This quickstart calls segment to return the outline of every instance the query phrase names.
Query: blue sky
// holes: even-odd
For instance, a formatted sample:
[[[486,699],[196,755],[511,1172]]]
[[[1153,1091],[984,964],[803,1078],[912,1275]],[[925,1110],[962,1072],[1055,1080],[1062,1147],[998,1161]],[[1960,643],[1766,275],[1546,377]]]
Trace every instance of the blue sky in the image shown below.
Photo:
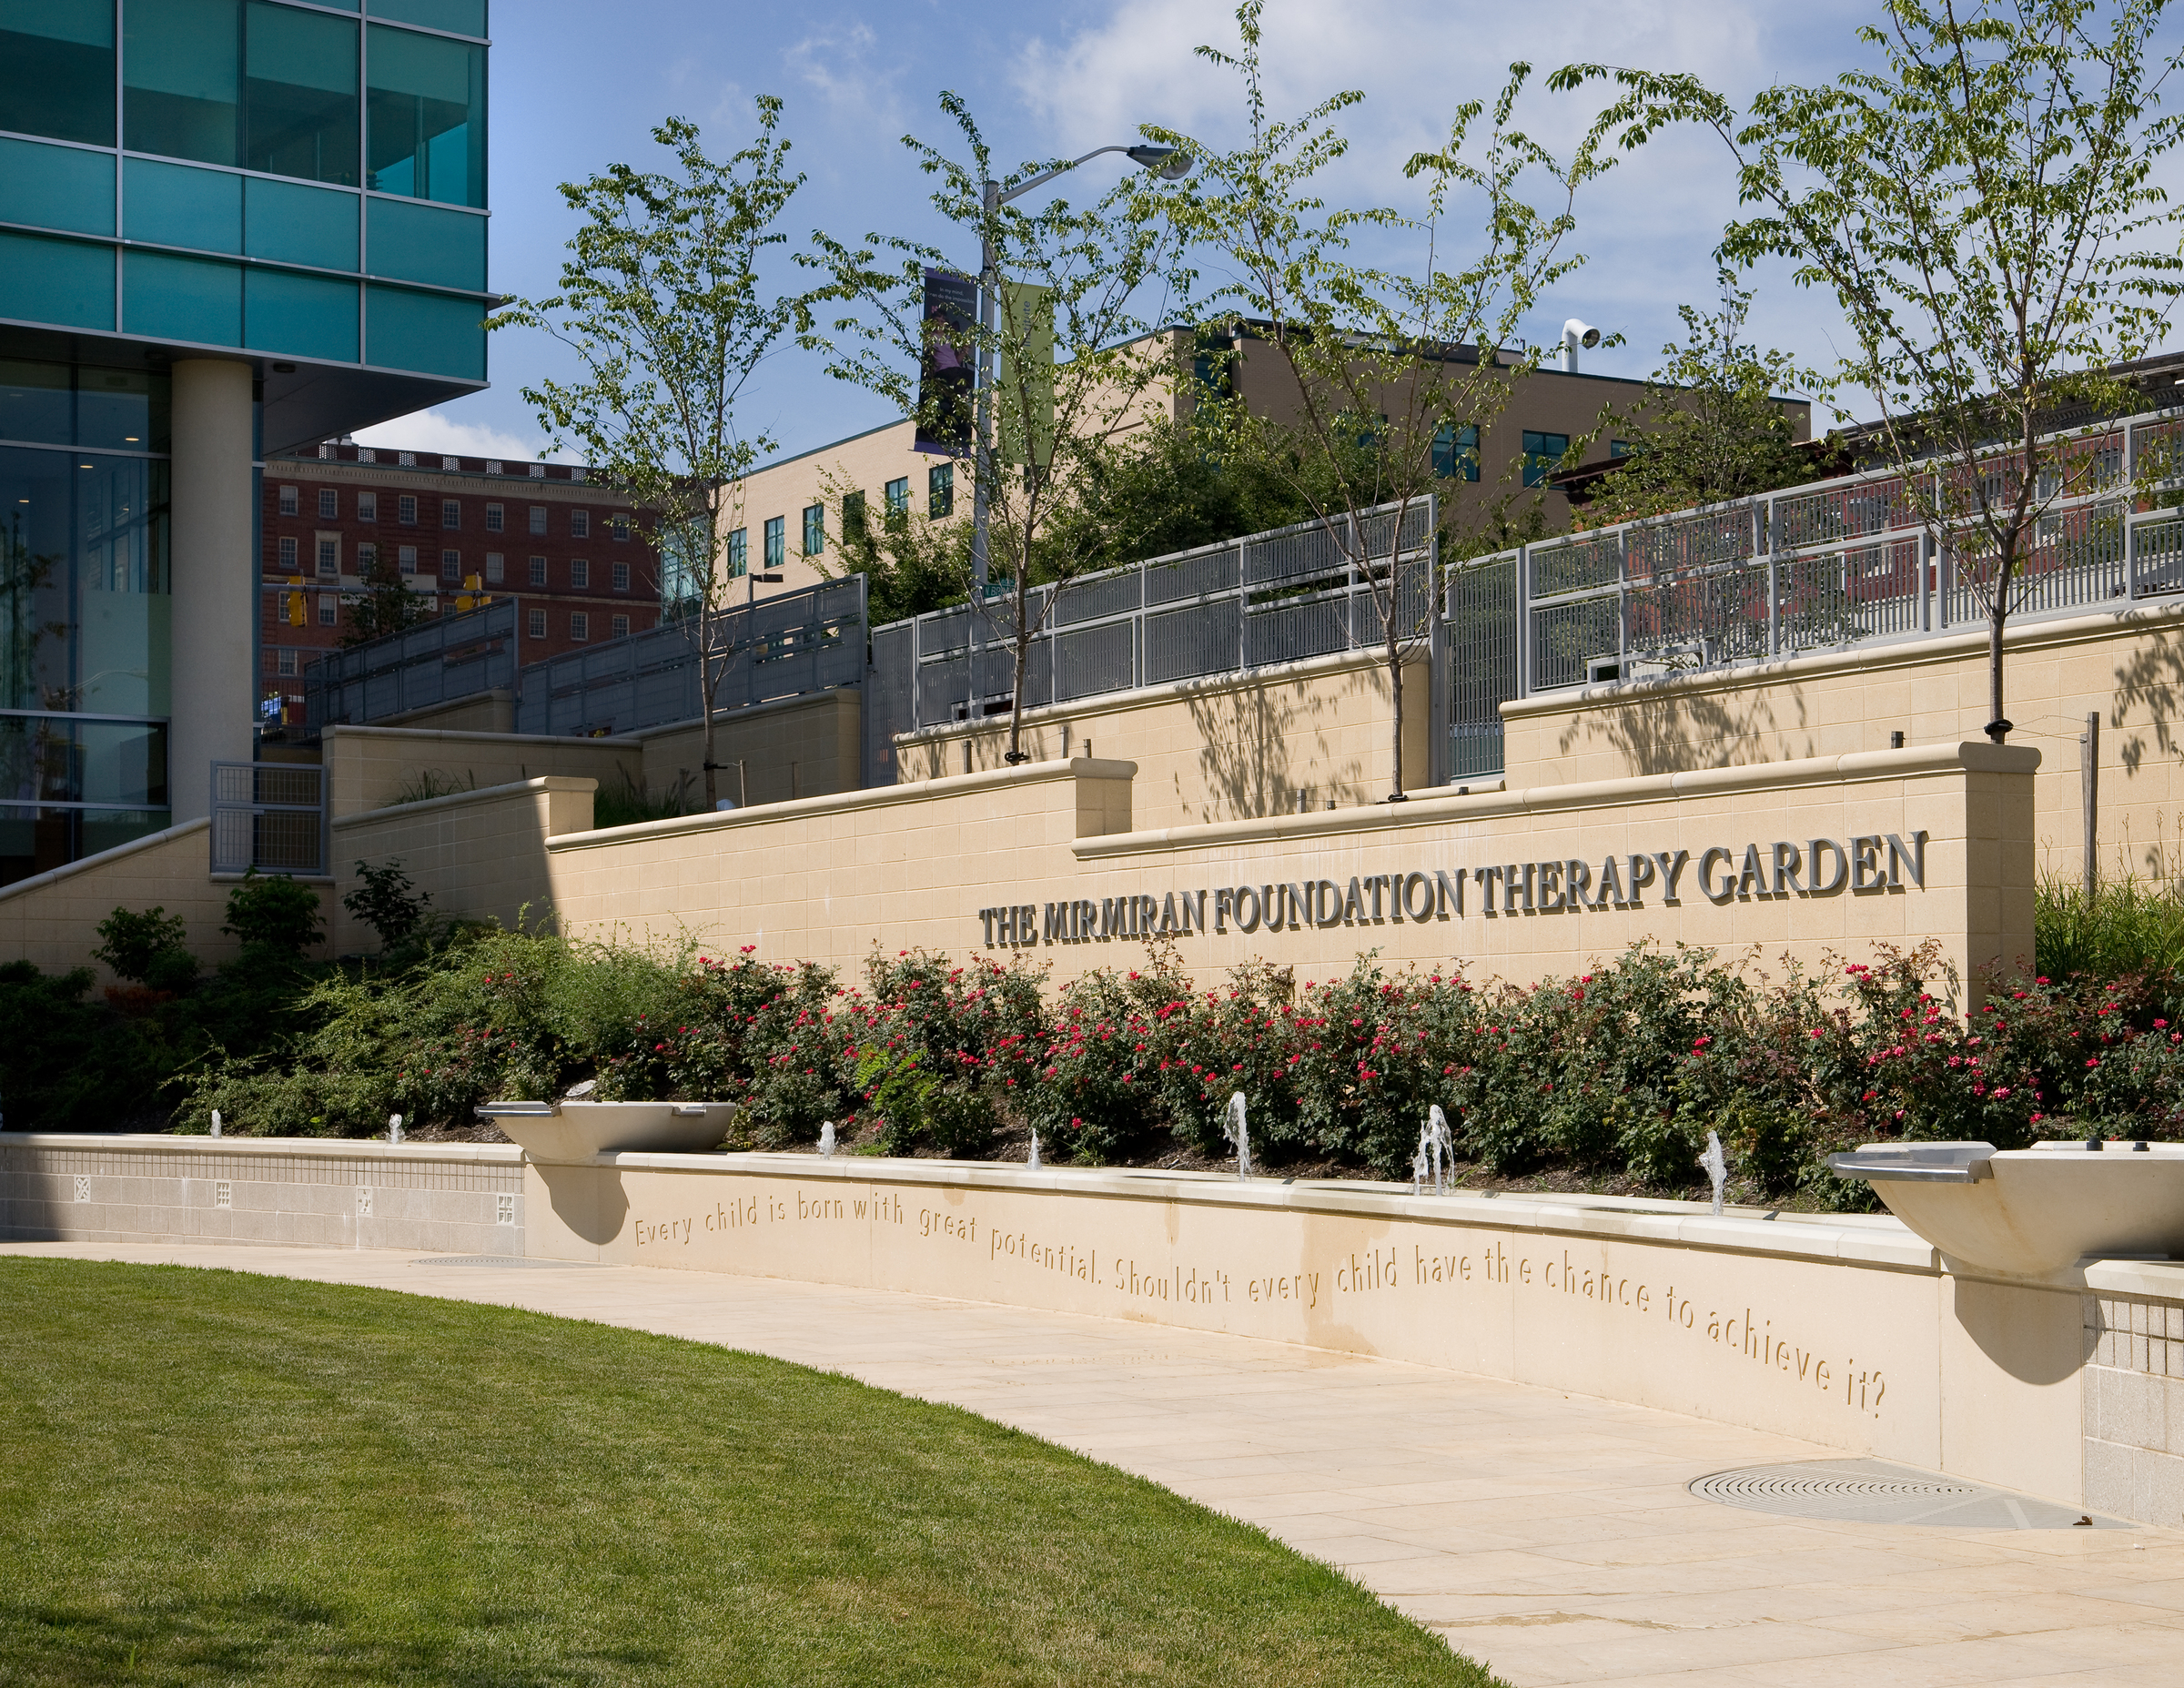
[[[900,136],[948,137],[935,98],[946,87],[965,95],[1003,161],[1073,153],[1135,137],[1138,123],[1158,122],[1232,145],[1241,120],[1233,78],[1193,56],[1197,44],[1234,45],[1231,7],[1201,0],[1114,0],[1114,4],[970,7],[901,0],[886,5],[621,0],[612,8],[570,0],[501,0],[494,8],[491,140],[492,286],[505,294],[549,292],[574,220],[554,188],[621,160],[646,168],[662,154],[648,129],[670,113],[693,118],[722,157],[751,135],[754,95],[780,94],[796,166],[809,175],[784,225],[795,245],[817,227],[850,238],[875,230],[943,239]],[[1457,103],[1492,95],[1512,58],[1546,72],[1573,57],[1693,71],[1736,99],[1774,80],[1826,77],[1860,53],[1852,30],[1876,8],[1843,0],[1565,0],[1552,6],[1420,4],[1418,0],[1272,0],[1265,47],[1276,114],[1287,116],[1342,87],[1368,96],[1343,119],[1352,149],[1328,181],[1332,199],[1406,206],[1401,160],[1442,140]],[[1578,206],[1578,245],[1590,261],[1543,304],[1525,337],[1552,344],[1568,315],[1626,336],[1626,346],[1589,358],[1587,369],[1643,378],[1679,330],[1676,305],[1714,301],[1713,245],[1735,204],[1732,174],[1718,141],[1693,133],[1663,136],[1592,188]],[[490,392],[368,431],[371,441],[531,456],[546,440],[519,389],[567,361],[542,336],[508,332],[492,337]],[[829,379],[810,356],[788,349],[769,362],[750,391],[740,419],[793,453],[891,419],[876,398]],[[1751,333],[1808,361],[1828,361],[1838,320],[1831,301],[1763,271]],[[1521,120],[1565,152],[1592,111],[1586,100],[1536,93]],[[781,285],[799,282],[784,258]]]

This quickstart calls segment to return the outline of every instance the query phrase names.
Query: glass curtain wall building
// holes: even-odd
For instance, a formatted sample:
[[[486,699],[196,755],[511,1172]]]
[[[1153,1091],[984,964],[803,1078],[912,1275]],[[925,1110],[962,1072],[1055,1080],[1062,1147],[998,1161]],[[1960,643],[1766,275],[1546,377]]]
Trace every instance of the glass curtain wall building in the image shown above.
[[[0,884],[207,812],[210,761],[254,755],[257,476],[264,454],[444,401],[485,383],[487,23],[485,0],[0,0]]]

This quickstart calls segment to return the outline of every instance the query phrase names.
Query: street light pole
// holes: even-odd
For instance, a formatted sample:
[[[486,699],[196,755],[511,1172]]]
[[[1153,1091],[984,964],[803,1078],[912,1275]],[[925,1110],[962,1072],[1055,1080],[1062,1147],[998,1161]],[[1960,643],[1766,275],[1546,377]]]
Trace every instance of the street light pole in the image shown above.
[[[1005,192],[991,179],[983,180],[982,245],[978,304],[979,334],[976,372],[973,514],[971,564],[974,589],[970,634],[970,704],[975,711],[979,702],[978,665],[981,645],[978,634],[988,587],[990,507],[988,476],[992,464],[992,389],[995,376],[993,343],[1002,313],[999,298],[998,255],[993,238],[998,208],[1095,157],[1121,152],[1162,180],[1178,180],[1193,167],[1193,159],[1178,148],[1142,144],[1103,147],[1042,172]]]

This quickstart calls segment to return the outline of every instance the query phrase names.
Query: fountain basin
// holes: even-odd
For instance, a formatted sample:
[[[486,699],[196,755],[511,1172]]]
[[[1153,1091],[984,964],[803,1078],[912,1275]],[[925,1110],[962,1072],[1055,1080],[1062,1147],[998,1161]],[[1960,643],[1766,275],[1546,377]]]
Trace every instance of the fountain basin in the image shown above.
[[[2012,1276],[2039,1277],[2072,1267],[2085,1258],[2184,1256],[2184,1145],[2150,1144],[2142,1149],[2118,1139],[2092,1151],[2077,1142],[2052,1142],[2017,1151],[1998,1151],[1987,1143],[1875,1144],[1830,1157],[1830,1167],[1839,1177],[1869,1179],[1886,1206],[1916,1234],[1956,1261]]]
[[[475,1113],[494,1124],[535,1161],[581,1162],[600,1153],[624,1150],[700,1152],[720,1147],[738,1109],[734,1104],[717,1102],[630,1102],[565,1099],[555,1102],[499,1100],[478,1107]]]

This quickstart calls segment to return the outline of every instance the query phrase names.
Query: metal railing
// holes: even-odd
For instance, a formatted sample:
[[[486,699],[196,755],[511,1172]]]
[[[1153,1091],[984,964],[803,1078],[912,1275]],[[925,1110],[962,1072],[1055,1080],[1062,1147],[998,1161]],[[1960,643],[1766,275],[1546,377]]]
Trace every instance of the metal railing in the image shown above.
[[[1399,532],[1393,507],[1366,513],[1362,544],[1351,543],[1346,517],[1337,531],[1315,521],[1127,565],[1030,592],[1026,618],[1034,630],[1026,662],[1025,706],[1036,707],[1195,678],[1242,672],[1379,644],[1384,637],[1380,603],[1388,567],[1394,566],[1398,626],[1423,642],[1431,632],[1437,502],[1430,498],[1408,506]],[[935,612],[874,631],[873,742],[883,754],[892,734],[1004,712],[1014,699],[1016,628],[1014,598],[1000,597]]]
[[[518,733],[558,735],[626,733],[700,717],[702,687],[696,627],[683,619],[522,668],[514,720]],[[713,702],[720,711],[861,684],[866,666],[866,582],[858,573],[715,615],[709,629],[713,654],[724,661]]]
[[[315,734],[334,724],[359,724],[386,719],[496,689],[513,689],[518,678],[517,601],[501,600],[477,610],[438,617],[410,629],[329,653],[305,668],[304,679],[306,734]]]
[[[329,874],[329,843],[325,769],[319,765],[232,762],[211,763],[211,872],[241,873],[254,867],[264,873],[318,876]]]
[[[1677,514],[1556,537],[1450,568],[1443,600],[1451,661],[1446,677],[1451,776],[1502,770],[1502,702],[1595,682],[1713,671],[1845,646],[1924,641],[1986,623],[1979,593],[1920,514],[1903,476],[1892,470],[1841,478]],[[2184,591],[2184,520],[2175,509],[2137,509],[2149,473],[2169,474],[2184,445],[2184,425],[2172,415],[2148,415],[2058,434],[2065,468],[2043,491],[2055,495],[2019,567],[2010,619],[2032,621]]]

